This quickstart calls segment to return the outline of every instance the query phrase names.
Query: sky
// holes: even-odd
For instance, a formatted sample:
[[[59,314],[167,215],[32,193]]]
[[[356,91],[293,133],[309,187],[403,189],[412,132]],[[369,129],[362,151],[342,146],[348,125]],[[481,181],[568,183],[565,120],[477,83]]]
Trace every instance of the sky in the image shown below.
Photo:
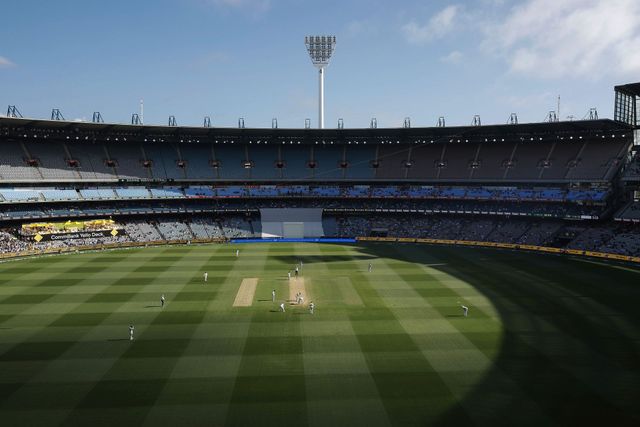
[[[0,114],[5,114],[7,105],[15,105],[25,117],[50,118],[52,108],[59,108],[67,120],[91,120],[93,111],[100,111],[106,122],[127,123],[139,109],[139,99],[144,99],[144,124],[166,124],[171,114],[181,126],[202,126],[204,116],[210,116],[214,127],[235,127],[242,116],[247,127],[270,127],[274,117],[281,128],[301,128],[307,118],[317,127],[318,78],[304,46],[304,35],[336,35],[337,47],[325,75],[326,128],[336,127],[341,117],[346,128],[367,127],[374,116],[379,127],[400,127],[407,116],[413,127],[434,126],[441,115],[448,125],[469,125],[478,114],[484,124],[506,123],[511,113],[517,113],[520,122],[542,122],[561,96],[560,119],[582,119],[595,107],[601,117],[613,117],[613,85],[640,81],[640,0],[402,0],[394,1],[372,0],[104,0],[5,1],[0,16]]]

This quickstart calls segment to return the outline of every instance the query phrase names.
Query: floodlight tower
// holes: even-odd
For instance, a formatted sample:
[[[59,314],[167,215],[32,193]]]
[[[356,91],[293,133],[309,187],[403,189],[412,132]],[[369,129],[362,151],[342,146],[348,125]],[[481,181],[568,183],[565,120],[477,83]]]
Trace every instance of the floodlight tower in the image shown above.
[[[305,36],[305,44],[311,58],[313,64],[319,71],[319,128],[324,129],[324,69],[328,64],[335,48],[336,40],[336,36]]]

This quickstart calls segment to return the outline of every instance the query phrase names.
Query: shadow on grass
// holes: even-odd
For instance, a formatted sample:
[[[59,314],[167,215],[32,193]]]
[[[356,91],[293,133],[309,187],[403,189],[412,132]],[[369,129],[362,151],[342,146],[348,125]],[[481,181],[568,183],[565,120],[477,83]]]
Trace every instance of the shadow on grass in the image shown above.
[[[430,270],[435,270],[465,282],[489,299],[498,313],[503,329],[502,341],[484,377],[440,417],[436,425],[459,425],[460,417],[466,414],[476,425],[521,425],[525,419],[529,425],[639,425],[640,409],[636,404],[640,399],[640,391],[636,388],[632,392],[627,385],[640,383],[640,342],[633,340],[638,322],[637,305],[640,301],[640,289],[637,285],[638,271],[614,268],[607,265],[588,264],[559,256],[490,249],[377,243],[360,246],[361,252],[370,256],[429,266],[418,275],[428,276]],[[459,332],[479,349],[483,348],[483,334],[463,329]],[[401,277],[408,274],[400,264],[391,262],[390,266]],[[462,318],[464,314],[444,314],[448,318]],[[579,379],[575,374],[577,366],[583,374]],[[481,261],[480,257],[489,258],[492,262]]]
[[[298,257],[293,255],[289,256],[281,255],[270,256],[270,258],[286,264],[297,265],[300,260],[305,264],[338,262],[352,262],[360,260],[371,260],[376,258],[370,255],[358,255],[354,256],[350,254],[342,255],[337,255],[333,254],[331,255],[311,255]],[[292,278],[295,278],[292,271]]]

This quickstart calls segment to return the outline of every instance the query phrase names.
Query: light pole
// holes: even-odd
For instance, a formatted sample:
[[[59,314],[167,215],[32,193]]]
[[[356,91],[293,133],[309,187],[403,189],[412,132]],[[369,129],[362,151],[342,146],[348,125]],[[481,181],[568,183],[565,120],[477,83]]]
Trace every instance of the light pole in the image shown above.
[[[335,48],[336,40],[336,36],[305,36],[305,44],[311,58],[313,65],[319,69],[319,128],[324,129],[324,69],[328,64]]]

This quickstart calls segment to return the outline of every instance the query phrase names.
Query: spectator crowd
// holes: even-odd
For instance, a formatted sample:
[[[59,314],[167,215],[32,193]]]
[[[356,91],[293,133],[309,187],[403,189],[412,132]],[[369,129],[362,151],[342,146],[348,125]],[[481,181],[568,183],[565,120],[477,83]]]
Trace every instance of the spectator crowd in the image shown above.
[[[481,216],[466,214],[436,214],[405,212],[334,212],[326,210],[323,220],[326,237],[350,237],[373,236],[406,237],[495,242],[560,247],[635,256],[640,256],[640,225],[620,222],[570,222],[555,218],[530,218],[522,216]],[[122,231],[115,236],[107,235],[100,237],[51,240],[36,242],[32,235],[22,235],[17,228],[0,230],[0,253],[18,253],[28,250],[39,250],[116,243],[208,239],[261,237],[261,224],[257,213],[252,214],[186,215],[163,216],[152,219],[131,219],[114,223],[114,227]]]

